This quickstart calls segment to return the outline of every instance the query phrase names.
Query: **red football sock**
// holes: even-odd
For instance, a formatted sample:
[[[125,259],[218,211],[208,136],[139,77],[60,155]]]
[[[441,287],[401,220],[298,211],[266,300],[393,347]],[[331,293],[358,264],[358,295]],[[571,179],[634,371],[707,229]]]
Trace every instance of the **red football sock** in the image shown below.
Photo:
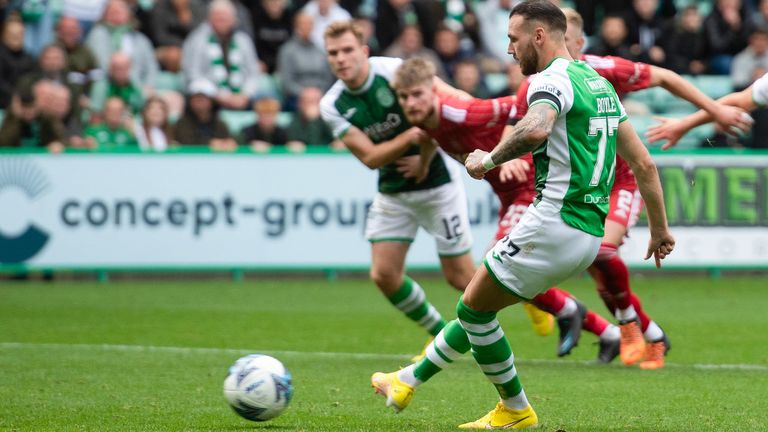
[[[601,274],[601,279],[607,291],[612,294],[615,306],[623,310],[628,308],[631,304],[628,268],[624,262],[617,254],[617,247],[611,244],[603,243],[600,248],[598,255],[593,265]]]
[[[646,314],[638,297],[634,293],[630,292],[630,299],[639,319],[641,325],[641,329],[644,333],[647,329],[651,320],[651,318]]]
[[[588,331],[594,334],[599,337],[605,330],[610,324],[607,320],[598,314],[590,310],[587,314],[583,322],[583,329]]]
[[[540,309],[555,316],[562,310],[565,305],[567,296],[566,292],[556,287],[553,287],[538,295],[532,299],[531,303]]]

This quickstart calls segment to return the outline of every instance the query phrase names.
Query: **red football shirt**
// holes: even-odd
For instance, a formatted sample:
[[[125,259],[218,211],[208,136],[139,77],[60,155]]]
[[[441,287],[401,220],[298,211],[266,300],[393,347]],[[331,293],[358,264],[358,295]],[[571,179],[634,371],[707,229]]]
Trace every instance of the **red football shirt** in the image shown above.
[[[437,141],[442,149],[449,153],[458,154],[470,153],[476,149],[490,152],[499,142],[503,131],[514,109],[515,96],[510,96],[487,100],[474,98],[468,100],[442,94],[438,94],[440,101],[439,111],[440,121],[439,128],[424,130]],[[535,195],[535,178],[533,169],[528,170],[529,178],[524,183],[513,181],[501,182],[498,167],[486,173],[485,177],[501,200],[503,210],[517,197]],[[522,157],[533,167],[531,154]]]

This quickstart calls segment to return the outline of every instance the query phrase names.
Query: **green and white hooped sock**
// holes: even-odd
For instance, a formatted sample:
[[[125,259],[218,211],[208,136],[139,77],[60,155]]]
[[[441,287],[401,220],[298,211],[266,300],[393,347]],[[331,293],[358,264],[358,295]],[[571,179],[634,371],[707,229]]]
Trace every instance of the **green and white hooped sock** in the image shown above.
[[[405,275],[403,283],[396,293],[388,298],[390,302],[412,320],[424,328],[431,336],[436,336],[445,325],[441,315],[426,299],[426,295],[420,285],[409,277]]]
[[[416,363],[408,366],[400,371],[398,375],[399,379],[407,384],[415,387],[426,381],[466,353],[471,348],[466,333],[457,320],[452,320],[443,328],[432,343],[426,348],[426,356]]]
[[[474,358],[485,375],[495,386],[504,405],[510,408],[519,410],[526,408],[529,404],[514,365],[514,357],[510,345],[501,328],[494,312],[478,312],[465,305],[462,297],[459,301],[457,307],[457,313],[460,324],[466,332]]]

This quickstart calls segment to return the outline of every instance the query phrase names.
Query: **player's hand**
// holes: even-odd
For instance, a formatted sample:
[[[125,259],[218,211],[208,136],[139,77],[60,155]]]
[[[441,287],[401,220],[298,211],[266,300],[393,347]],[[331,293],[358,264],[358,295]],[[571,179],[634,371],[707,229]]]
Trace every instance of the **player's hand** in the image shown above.
[[[468,155],[465,162],[465,166],[469,175],[474,178],[479,180],[482,179],[487,171],[483,165],[482,160],[488,152],[480,150],[475,150]]]
[[[745,111],[738,107],[723,105],[719,104],[719,108],[713,119],[718,127],[720,129],[725,133],[734,136],[739,136],[748,133],[754,124],[753,118]]]
[[[655,259],[656,268],[661,268],[661,260],[663,259],[673,251],[675,243],[674,238],[667,228],[661,230],[651,231],[651,236],[648,247],[647,253],[644,259],[647,260],[653,255]]]
[[[660,117],[654,117],[659,123],[649,127],[645,134],[645,136],[649,144],[661,141],[667,141],[661,146],[662,150],[667,150],[675,146],[679,140],[687,131],[682,124],[682,120]]]
[[[428,143],[430,146],[432,141],[431,137],[423,130],[417,127],[412,127],[407,130],[402,133],[402,134],[409,143],[415,144],[419,144],[419,145]]]
[[[396,160],[395,163],[397,167],[397,171],[402,174],[404,178],[412,178],[418,183],[422,182],[427,176],[429,172],[428,167],[424,167],[421,161],[421,157],[419,155],[403,156]]]
[[[523,183],[527,181],[528,176],[527,173],[531,168],[529,163],[522,159],[513,159],[499,166],[499,173],[501,182],[505,183],[511,181],[515,181],[519,183]]]

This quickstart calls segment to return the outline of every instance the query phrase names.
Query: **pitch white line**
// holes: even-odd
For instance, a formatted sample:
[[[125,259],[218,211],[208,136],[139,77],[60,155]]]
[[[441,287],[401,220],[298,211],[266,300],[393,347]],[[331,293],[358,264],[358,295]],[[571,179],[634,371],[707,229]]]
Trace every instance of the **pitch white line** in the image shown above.
[[[310,352],[283,350],[264,350],[219,348],[191,347],[109,344],[73,344],[0,342],[0,350],[27,349],[71,349],[134,352],[174,353],[179,354],[221,354],[244,355],[256,352],[280,357],[285,356],[328,358],[345,358],[370,360],[407,360],[413,355],[407,354],[358,353],[314,351]],[[666,367],[707,370],[731,370],[768,372],[768,365],[754,364],[687,364],[666,362]],[[558,359],[516,359],[516,363],[521,364],[546,365],[554,365],[573,364],[594,366],[598,365],[593,361]]]

